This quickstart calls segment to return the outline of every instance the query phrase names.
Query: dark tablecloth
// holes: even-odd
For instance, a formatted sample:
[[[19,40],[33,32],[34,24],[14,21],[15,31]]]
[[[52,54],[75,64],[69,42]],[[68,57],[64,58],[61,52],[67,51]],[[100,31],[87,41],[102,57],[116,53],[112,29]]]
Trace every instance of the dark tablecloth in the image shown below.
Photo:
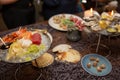
[[[109,44],[108,41],[108,37],[106,36],[102,36],[101,43],[107,45],[111,50],[111,55],[106,58],[111,62],[112,66],[112,70],[108,75],[101,77],[91,75],[84,70],[81,65],[81,64],[80,60],[77,64],[61,62],[55,60],[54,63],[46,67],[42,68],[36,68],[31,65],[31,62],[21,64],[17,64],[7,63],[3,61],[0,62],[0,80],[15,80],[15,74],[17,67],[19,70],[16,75],[16,76],[18,80],[36,80],[36,79],[39,75],[39,79],[37,80],[120,80],[120,36],[112,37],[111,38]],[[48,52],[52,54],[55,58],[55,54],[51,51],[53,47],[59,44],[67,44],[71,45],[74,49],[78,50],[82,55],[83,56],[92,52],[88,47],[92,44],[97,42],[98,36],[95,34],[94,33],[88,34],[84,32],[82,32],[82,37],[80,41],[76,42],[72,42],[67,40],[66,37],[66,32],[58,31],[52,28],[48,25],[39,24],[35,24],[33,25],[28,25],[27,27],[35,28],[44,29],[44,28],[48,30],[48,32],[50,32],[53,37],[53,42],[51,46],[51,47]],[[1,33],[0,36],[2,36],[10,32],[14,31],[19,28],[11,30]],[[103,52],[104,54],[103,56],[108,54],[108,52]],[[20,70],[19,68],[20,66],[22,70]]]

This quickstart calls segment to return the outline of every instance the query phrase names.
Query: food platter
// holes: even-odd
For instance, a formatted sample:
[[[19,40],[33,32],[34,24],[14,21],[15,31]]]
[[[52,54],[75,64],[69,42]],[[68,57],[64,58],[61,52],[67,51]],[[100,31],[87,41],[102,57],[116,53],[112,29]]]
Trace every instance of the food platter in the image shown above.
[[[106,30],[109,30],[110,28],[107,29],[99,30],[98,31],[93,30],[95,29],[95,27],[97,27],[97,26],[92,26],[91,28],[93,29],[91,29],[92,32],[96,32],[102,35],[105,35],[105,36],[117,36],[120,35],[120,32],[110,32]],[[99,26],[98,27],[99,27]]]
[[[73,21],[77,20],[77,22],[82,22],[84,21],[79,17],[75,15],[71,14],[58,14],[56,15],[51,17],[48,22],[51,27],[57,30],[63,31],[67,31],[68,30],[66,26],[66,25],[63,24],[69,23],[70,25],[73,24],[75,24],[70,22],[72,20],[70,20],[72,17]],[[78,23],[78,24],[79,24],[80,23]]]
[[[98,33],[99,34],[107,36],[119,36],[120,34],[120,32],[110,32],[111,31],[115,30],[116,31],[117,29],[112,27],[115,27],[113,26],[109,27],[111,28],[101,29],[99,25],[98,27],[98,24],[97,24],[93,22],[94,23],[91,22],[90,26],[88,25],[90,24],[85,23],[85,26],[87,24],[87,26],[85,28],[90,32]]]
[[[85,24],[90,31],[93,32],[99,33],[99,34],[107,36],[116,36],[120,35],[120,14],[118,13],[108,14],[110,13],[104,12],[100,15],[99,14],[99,18],[98,16],[94,16],[90,17],[87,19],[85,19]]]
[[[112,69],[112,66],[108,59],[100,55],[96,54],[87,54],[89,55],[85,55],[82,59],[81,62],[83,69],[89,73],[89,74],[97,76],[104,76],[110,73]],[[92,57],[99,59],[99,63],[98,61],[97,66],[93,66],[94,63],[95,62],[89,59]],[[103,68],[102,71],[98,70],[97,69],[98,65],[99,67],[101,65],[104,64],[105,66],[104,70]],[[91,63],[91,66],[88,66],[88,63]]]
[[[51,45],[52,41],[52,37],[50,33],[45,30],[38,29],[34,29],[32,30],[26,30],[27,33],[29,32],[31,33],[32,38],[30,38],[30,40],[26,38],[24,37],[26,37],[24,33],[23,34],[23,35],[20,39],[20,37],[14,40],[15,39],[13,39],[9,48],[7,49],[1,49],[1,47],[3,44],[0,45],[0,59],[3,61],[11,63],[22,63],[26,62],[31,61],[39,57],[49,49]],[[5,42],[6,43],[8,42],[3,39],[7,37],[6,36],[8,37],[8,34],[10,36],[11,34],[19,32],[19,30],[17,31],[15,31],[7,34],[7,35],[3,35],[2,38]],[[36,41],[38,39],[35,39],[39,37],[40,36],[40,42],[40,43]],[[32,35],[37,35],[35,34],[40,35],[35,37],[35,36]],[[27,38],[29,35],[27,34]],[[21,32],[22,30],[22,29],[20,30]],[[7,38],[6,40],[8,40]]]

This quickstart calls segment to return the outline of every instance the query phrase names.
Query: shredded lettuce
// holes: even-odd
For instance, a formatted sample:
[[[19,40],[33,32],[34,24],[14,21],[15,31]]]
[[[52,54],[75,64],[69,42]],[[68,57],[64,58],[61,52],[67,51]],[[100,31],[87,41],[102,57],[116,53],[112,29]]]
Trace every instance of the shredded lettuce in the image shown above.
[[[69,26],[67,27],[74,26],[74,22],[73,22],[69,19],[63,19],[62,22],[63,24]]]
[[[30,45],[27,49],[27,50],[26,54],[33,53],[37,53],[39,50],[38,46],[34,44]]]

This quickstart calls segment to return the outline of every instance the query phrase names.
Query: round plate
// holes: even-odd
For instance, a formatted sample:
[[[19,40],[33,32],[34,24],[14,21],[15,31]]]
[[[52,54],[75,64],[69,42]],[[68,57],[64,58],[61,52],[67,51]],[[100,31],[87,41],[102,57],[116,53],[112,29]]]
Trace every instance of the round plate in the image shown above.
[[[66,19],[69,19],[70,16],[72,16],[78,19],[79,20],[83,21],[81,18],[75,15],[69,14],[57,14],[59,15],[52,16],[48,21],[49,25],[53,28],[57,30],[63,31],[67,31],[67,29],[63,29],[63,28],[59,26],[61,25],[54,23],[54,22],[53,18],[57,16],[61,16],[64,15]]]
[[[89,74],[97,76],[104,76],[110,73],[112,69],[112,66],[108,59],[100,55],[96,54],[90,54],[86,55],[82,58],[81,63],[82,66],[84,70],[88,72]],[[98,66],[102,65],[100,64],[105,64],[106,66],[106,68],[101,71],[103,72],[98,72],[96,69],[96,67],[93,67],[91,64],[91,68],[88,68],[87,65],[89,62],[92,63],[94,62],[92,61],[90,61],[90,57],[99,58]]]
[[[11,63],[22,63],[26,62],[31,61],[39,57],[49,49],[51,45],[52,41],[52,35],[51,37],[50,33],[46,32],[44,33],[42,30],[38,29],[37,28],[38,33],[40,33],[42,40],[40,46],[42,43],[42,47],[44,44],[45,47],[41,49],[36,53],[28,54],[23,55],[25,56],[19,57],[19,58],[15,56],[16,57],[9,59],[5,59],[7,58],[8,50],[9,49],[2,50],[1,48],[0,51],[0,59],[3,61]],[[34,31],[33,29],[32,31]],[[11,33],[10,32],[10,34],[11,34]],[[7,33],[7,35],[8,35],[8,34]],[[3,37],[4,37],[4,36],[3,35]]]

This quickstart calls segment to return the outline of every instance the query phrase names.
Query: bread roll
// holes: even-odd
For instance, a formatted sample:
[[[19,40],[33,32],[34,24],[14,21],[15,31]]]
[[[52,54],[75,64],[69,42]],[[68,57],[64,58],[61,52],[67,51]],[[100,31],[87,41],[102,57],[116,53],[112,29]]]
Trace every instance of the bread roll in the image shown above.
[[[36,62],[35,60],[33,61],[32,62],[33,66],[41,68],[41,67],[45,67],[53,63],[54,59],[54,58],[51,54],[47,53],[44,53],[43,55],[36,59]]]

